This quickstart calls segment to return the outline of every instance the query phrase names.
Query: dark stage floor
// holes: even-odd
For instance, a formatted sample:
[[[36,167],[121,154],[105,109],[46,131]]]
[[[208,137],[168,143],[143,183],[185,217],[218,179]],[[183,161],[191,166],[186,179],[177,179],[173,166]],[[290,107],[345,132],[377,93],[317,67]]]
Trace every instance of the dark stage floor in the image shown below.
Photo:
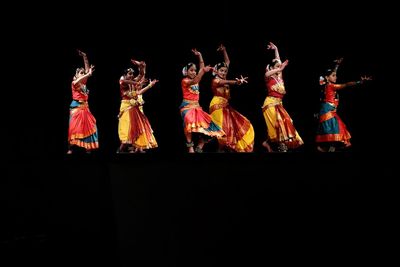
[[[365,261],[377,261],[383,236],[387,234],[393,200],[391,184],[395,178],[395,165],[389,160],[384,164],[375,162],[376,156],[351,152],[325,154],[311,153],[193,154],[185,154],[166,157],[160,154],[135,154],[117,155],[109,160],[97,155],[74,155],[59,159],[45,161],[26,158],[19,162],[11,162],[2,168],[2,202],[6,204],[0,244],[17,266],[28,262],[46,266],[94,266],[100,264],[111,266],[225,266],[234,264],[249,265],[261,261],[265,264],[271,261],[313,263],[341,262],[346,258],[353,262]]]

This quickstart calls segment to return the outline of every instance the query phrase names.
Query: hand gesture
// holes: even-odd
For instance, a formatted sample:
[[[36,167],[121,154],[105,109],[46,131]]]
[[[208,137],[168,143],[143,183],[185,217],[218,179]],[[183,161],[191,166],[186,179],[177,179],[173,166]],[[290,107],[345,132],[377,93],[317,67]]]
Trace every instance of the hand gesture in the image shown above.
[[[204,70],[204,72],[209,72],[210,70],[214,71],[214,68],[208,65],[203,68]]]
[[[137,66],[141,65],[140,64],[140,61],[133,59],[131,59],[131,63]]]
[[[225,46],[222,44],[218,47],[217,51],[222,51],[222,52],[226,50]]]
[[[370,76],[362,76],[361,79],[362,84],[364,81],[368,81],[372,80],[372,77]]]
[[[91,65],[88,71],[88,74],[91,76],[94,71],[95,66],[93,65]]]
[[[151,87],[155,85],[159,80],[156,79],[152,80],[150,78],[150,82],[149,82],[151,86]]]
[[[139,67],[145,67],[146,65],[147,64],[143,61],[140,61],[132,59],[131,58],[131,62],[135,65]]]
[[[282,69],[286,67],[287,66],[289,61],[287,60],[285,60],[281,65],[281,67]]]
[[[338,65],[343,61],[343,57],[340,58],[335,60],[333,61]]]
[[[82,50],[77,49],[79,56],[81,56],[85,57],[86,55],[87,54],[81,51]]]
[[[236,78],[237,84],[240,85],[244,83],[248,83],[247,79],[249,78],[247,77],[243,77],[241,74],[241,78]]]
[[[193,50],[192,48],[192,52],[197,56],[200,56],[202,54],[198,51],[197,50],[195,47]]]
[[[268,44],[267,49],[277,50],[275,49],[277,49],[276,45],[271,42],[269,42],[269,46]]]

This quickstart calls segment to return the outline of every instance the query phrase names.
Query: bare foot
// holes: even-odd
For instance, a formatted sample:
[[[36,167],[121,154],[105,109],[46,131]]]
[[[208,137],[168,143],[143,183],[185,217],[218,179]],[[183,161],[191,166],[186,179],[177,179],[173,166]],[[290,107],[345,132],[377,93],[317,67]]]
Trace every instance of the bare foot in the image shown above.
[[[273,152],[273,151],[267,142],[268,141],[264,141],[262,144],[267,150],[269,152]]]
[[[136,148],[135,151],[135,153],[145,153],[145,151],[141,148]]]
[[[330,146],[328,152],[335,152],[336,148],[334,146]]]
[[[217,152],[220,153],[225,153],[225,148],[224,144],[220,143],[219,143]]]
[[[69,150],[68,149],[67,154],[72,154],[72,150]]]

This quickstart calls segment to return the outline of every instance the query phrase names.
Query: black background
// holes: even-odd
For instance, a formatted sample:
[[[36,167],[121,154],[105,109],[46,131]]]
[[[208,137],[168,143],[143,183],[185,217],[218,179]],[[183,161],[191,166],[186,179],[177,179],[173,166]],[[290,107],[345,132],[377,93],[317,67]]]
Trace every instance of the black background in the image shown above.
[[[198,62],[191,49],[196,48],[203,53],[206,64],[213,65],[222,60],[222,55],[215,49],[224,42],[232,62],[229,75],[232,79],[242,74],[249,77],[249,84],[233,89],[231,102],[236,109],[250,119],[256,131],[255,151],[262,150],[259,145],[265,138],[265,123],[260,110],[265,97],[264,70],[273,58],[273,51],[265,49],[270,40],[278,46],[282,59],[289,59],[289,65],[284,74],[287,91],[285,105],[301,135],[306,142],[304,149],[314,150],[315,124],[314,113],[318,112],[319,87],[318,80],[324,69],[332,63],[333,59],[345,57],[338,74],[338,82],[357,80],[363,75],[373,76],[374,81],[362,87],[349,88],[341,93],[340,113],[353,136],[353,144],[356,149],[371,149],[377,145],[370,145],[372,122],[387,117],[370,110],[387,100],[381,88],[389,88],[390,66],[394,60],[394,19],[387,5],[369,5],[351,6],[344,2],[327,3],[316,6],[307,3],[289,4],[283,3],[265,4],[248,2],[239,4],[229,1],[193,3],[178,1],[173,8],[171,3],[156,4],[152,2],[96,5],[82,3],[76,6],[70,4],[56,3],[51,11],[39,11],[44,7],[36,3],[20,11],[15,27],[6,28],[6,41],[5,57],[10,60],[11,77],[4,82],[15,88],[17,81],[23,79],[27,81],[18,100],[28,104],[30,111],[35,111],[35,116],[30,115],[26,127],[28,134],[21,136],[17,130],[9,152],[16,157],[31,151],[24,148],[26,143],[34,144],[36,151],[46,158],[64,154],[68,143],[59,141],[67,138],[68,120],[68,108],[71,98],[70,85],[75,69],[83,65],[82,59],[75,50],[80,49],[87,53],[90,62],[96,66],[95,73],[88,83],[91,111],[97,119],[101,149],[97,152],[111,158],[119,144],[117,131],[119,103],[118,80],[125,68],[131,67],[130,58],[146,61],[148,77],[161,80],[156,87],[145,94],[146,112],[159,143],[159,151],[164,154],[184,152],[185,148],[181,121],[178,108],[182,98],[180,84],[182,66],[191,61]],[[206,75],[201,82],[201,104],[206,111],[212,97],[210,87],[211,75]],[[14,114],[26,114],[25,109],[15,108]],[[17,95],[7,90],[11,98]]]
[[[2,195],[5,204],[1,240],[9,266],[32,262],[48,266],[93,265],[104,263],[113,266],[148,266],[158,264],[169,266],[213,266],[276,261],[309,262],[380,261],[391,251],[389,246],[381,246],[384,236],[390,236],[391,207],[395,197],[391,195],[395,173],[395,160],[389,155],[397,146],[393,115],[396,97],[391,66],[396,59],[394,10],[384,3],[352,5],[347,2],[328,2],[315,5],[304,3],[263,3],[220,1],[150,3],[80,3],[26,4],[12,8],[13,20],[4,21],[4,56],[7,68],[5,83],[3,142]],[[233,88],[231,104],[252,121],[256,134],[255,152],[250,154],[215,154],[212,142],[204,154],[187,155],[178,106],[182,98],[180,84],[182,67],[189,61],[197,62],[190,49],[195,48],[201,51],[206,63],[212,65],[222,60],[222,55],[215,50],[224,42],[231,60],[230,77],[248,76],[249,84]],[[124,69],[131,66],[130,58],[146,61],[148,77],[160,79],[159,83],[145,94],[145,110],[160,147],[144,155],[115,155],[118,146],[117,115],[120,102],[118,80]],[[266,154],[261,146],[266,131],[261,109],[265,97],[264,70],[273,57],[273,52],[266,49],[269,40],[277,44],[282,59],[290,59],[284,75],[287,92],[284,103],[306,145],[297,152],[285,154]],[[361,75],[370,75],[375,79],[368,84],[343,90],[338,112],[351,132],[353,146],[347,153],[316,154],[314,141],[319,94],[318,79],[322,71],[337,57],[345,57],[338,74],[338,82],[358,80]],[[75,49],[84,50],[96,70],[88,83],[90,108],[97,120],[101,148],[95,154],[67,156],[68,107],[71,100],[70,85],[75,69],[84,64]],[[209,87],[211,78],[209,74],[200,82],[201,104],[206,111],[212,96]]]

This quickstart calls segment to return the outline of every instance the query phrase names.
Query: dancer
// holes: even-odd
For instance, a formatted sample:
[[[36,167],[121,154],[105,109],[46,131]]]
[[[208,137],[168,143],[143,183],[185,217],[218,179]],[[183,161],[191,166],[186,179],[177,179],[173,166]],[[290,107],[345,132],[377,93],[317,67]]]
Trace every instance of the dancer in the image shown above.
[[[144,93],[156,84],[159,80],[150,80],[147,86],[143,87],[148,81],[144,78],[146,65],[142,60],[141,62],[131,59],[132,63],[139,67],[139,74],[135,77],[133,68],[128,68],[121,77],[119,82],[120,86],[121,102],[119,116],[118,114],[119,122],[118,130],[119,138],[121,143],[117,153],[121,153],[128,152],[133,153],[138,152],[143,153],[145,149],[154,148],[158,146],[150,124],[142,109],[144,103],[142,95]]]
[[[73,77],[72,86],[72,101],[70,105],[69,127],[68,138],[69,145],[67,154],[73,154],[73,147],[79,147],[85,149],[86,153],[90,153],[91,151],[99,148],[98,135],[95,117],[92,114],[89,108],[88,100],[89,96],[89,91],[86,85],[89,77],[92,76],[94,70],[94,66],[89,64],[89,62],[86,53],[78,50],[78,54],[84,59],[84,67],[77,68]]]
[[[211,116],[203,110],[199,104],[199,84],[204,74],[213,69],[209,66],[205,66],[201,53],[195,49],[191,50],[199,59],[199,71],[197,74],[197,69],[195,63],[189,63],[183,68],[182,73],[184,77],[181,82],[183,96],[183,100],[180,106],[180,111],[183,121],[184,132],[186,140],[186,145],[190,154],[195,152],[199,153],[203,152],[203,147],[206,142],[206,138],[215,137],[221,137],[225,135],[222,129],[212,121]],[[198,143],[194,149],[193,133],[199,134]]]
[[[371,80],[372,77],[362,76],[359,81],[354,81],[341,84],[336,84],[337,78],[337,71],[339,66],[343,59],[343,58],[333,61],[336,63],[334,68],[328,69],[325,71],[324,76],[320,76],[320,85],[322,86],[321,95],[321,104],[319,114],[319,124],[317,130],[316,143],[317,141],[317,150],[321,152],[333,152],[341,148],[346,148],[351,146],[350,140],[351,136],[346,126],[338,115],[337,110],[339,102],[339,97],[338,90],[351,86],[362,84],[366,81]]]
[[[222,52],[225,60],[215,65],[213,74],[215,77],[212,81],[211,87],[214,96],[210,104],[210,112],[213,122],[225,131],[226,136],[218,138],[218,145],[219,143],[218,152],[224,152],[226,148],[228,151],[243,152],[252,152],[254,145],[254,130],[252,125],[248,119],[237,111],[229,104],[230,94],[230,85],[242,85],[243,83],[247,83],[247,77],[236,78],[235,80],[227,80],[227,74],[229,69],[230,63],[229,57],[225,46],[221,44],[217,50]]]
[[[272,152],[276,150],[280,152],[286,152],[290,149],[296,148],[302,145],[303,141],[294,126],[291,118],[283,106],[282,100],[286,92],[282,76],[282,72],[288,64],[288,59],[282,63],[280,57],[277,46],[270,42],[267,48],[275,51],[275,57],[272,61],[272,67],[267,65],[265,76],[267,91],[267,96],[264,102],[262,109],[268,132],[267,140],[263,142],[263,146],[267,149],[268,152]]]

